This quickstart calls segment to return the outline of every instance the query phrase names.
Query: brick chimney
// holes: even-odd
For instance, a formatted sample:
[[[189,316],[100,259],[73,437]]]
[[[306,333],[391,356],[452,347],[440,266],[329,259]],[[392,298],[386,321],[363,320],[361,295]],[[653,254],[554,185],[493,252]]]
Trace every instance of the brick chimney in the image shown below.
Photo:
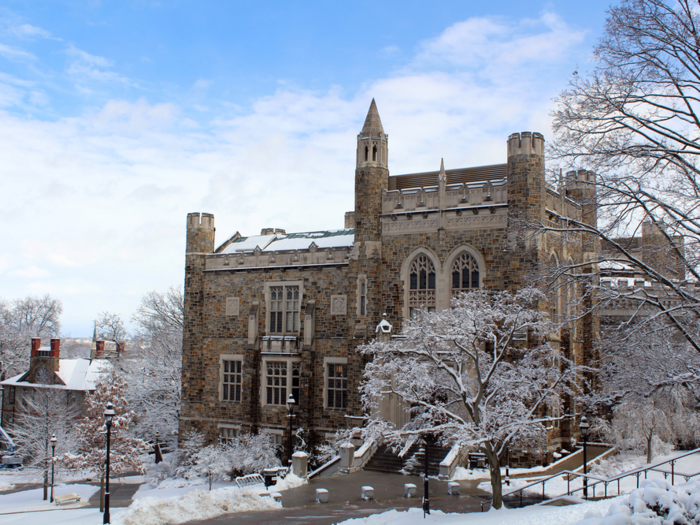
[[[104,358],[105,350],[105,341],[96,341],[95,356],[96,359],[99,359]]]
[[[52,338],[50,341],[50,350],[49,357],[60,359],[60,344],[61,340],[56,338]]]
[[[31,341],[31,350],[30,357],[37,357],[38,355],[38,351],[41,345],[41,338],[32,338]]]

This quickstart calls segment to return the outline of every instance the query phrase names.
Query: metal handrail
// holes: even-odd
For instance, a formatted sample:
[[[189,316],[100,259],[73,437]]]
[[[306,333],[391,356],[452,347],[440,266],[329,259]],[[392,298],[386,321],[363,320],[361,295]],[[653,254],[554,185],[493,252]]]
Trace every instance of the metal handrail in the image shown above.
[[[700,448],[693,450],[673,457],[673,458],[633,469],[607,478],[590,474],[585,474],[573,471],[565,470],[538,480],[522,487],[503,494],[502,497],[520,493],[521,504],[522,506],[523,491],[531,487],[542,484],[542,498],[545,499],[545,485],[547,481],[559,476],[567,475],[567,492],[556,497],[560,497],[565,495],[569,496],[579,491],[583,491],[585,487],[581,487],[571,491],[570,485],[571,479],[577,477],[581,477],[595,481],[587,486],[593,490],[593,496],[595,499],[595,486],[603,483],[605,491],[603,497],[607,498],[607,490],[608,484],[617,481],[618,485],[618,495],[620,495],[620,480],[626,477],[632,476],[636,476],[637,480],[637,488],[639,488],[639,478],[643,472],[646,480],[648,471],[655,471],[662,472],[665,479],[670,472],[671,475],[671,484],[673,485],[675,481],[675,475],[680,475],[687,481],[691,478],[700,475],[700,472],[692,474],[684,473],[675,474],[675,462],[687,456],[700,453]],[[659,467],[669,463],[671,464],[671,472],[659,469]]]

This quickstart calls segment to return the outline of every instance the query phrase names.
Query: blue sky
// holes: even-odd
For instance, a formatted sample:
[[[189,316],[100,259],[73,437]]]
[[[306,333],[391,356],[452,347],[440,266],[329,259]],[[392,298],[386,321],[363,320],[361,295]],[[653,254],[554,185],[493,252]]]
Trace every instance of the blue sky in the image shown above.
[[[145,292],[183,283],[185,213],[203,210],[216,214],[218,242],[238,231],[245,235],[270,226],[294,231],[341,228],[343,213],[353,208],[354,141],[373,96],[390,139],[390,168],[393,174],[436,169],[444,156],[447,168],[504,162],[506,135],[528,129],[549,135],[551,101],[565,86],[572,71],[590,68],[590,52],[603,28],[608,1],[499,1],[270,2],[206,1],[123,1],[5,1],[0,8],[0,222],[4,242],[0,257],[0,296],[9,299],[47,292],[65,302],[64,327],[73,336],[88,335],[97,312],[108,310],[129,318]]]

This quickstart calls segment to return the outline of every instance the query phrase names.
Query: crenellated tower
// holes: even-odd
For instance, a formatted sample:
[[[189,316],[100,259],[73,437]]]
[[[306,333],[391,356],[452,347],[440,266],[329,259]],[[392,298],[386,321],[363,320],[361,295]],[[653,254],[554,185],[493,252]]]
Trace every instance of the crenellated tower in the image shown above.
[[[182,425],[200,411],[206,379],[206,362],[203,355],[202,335],[204,331],[204,272],[207,254],[213,254],[215,245],[214,215],[206,213],[189,213],[187,217],[186,234],[186,258],[184,296],[183,366],[182,371],[182,416],[180,420],[181,432],[188,429]]]

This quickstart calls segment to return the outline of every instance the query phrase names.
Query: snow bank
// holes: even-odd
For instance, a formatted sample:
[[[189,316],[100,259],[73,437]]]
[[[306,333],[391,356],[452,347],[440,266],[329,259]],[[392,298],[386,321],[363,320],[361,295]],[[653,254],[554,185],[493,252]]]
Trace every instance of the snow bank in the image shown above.
[[[47,500],[43,500],[43,488],[37,488],[13,493],[0,495],[0,514],[6,514],[18,512],[46,510],[57,508]],[[88,501],[90,497],[99,490],[99,486],[78,484],[76,485],[62,485],[54,488],[54,495],[57,496],[70,493],[76,493],[81,496],[83,503]],[[75,504],[67,506],[77,506]]]
[[[285,478],[277,481],[275,485],[272,485],[269,489],[270,492],[279,492],[290,489],[298,487],[308,482],[307,480],[299,477],[290,472]]]
[[[11,490],[15,488],[15,486],[14,484],[1,481],[0,482],[0,492],[2,491],[6,491]]]
[[[209,519],[223,514],[248,511],[277,509],[281,508],[281,503],[275,502],[272,498],[259,496],[255,491],[232,488],[222,488],[213,491],[195,490],[179,497],[163,499],[152,497],[147,497],[137,500],[129,506],[127,510],[114,520],[115,525],[159,525],[181,523],[193,520]]]
[[[691,481],[683,484],[672,486],[668,481],[655,479],[642,481],[642,486],[610,506],[605,517],[595,509],[588,512],[577,525],[642,525],[681,524],[696,523],[700,522],[700,481]]]

